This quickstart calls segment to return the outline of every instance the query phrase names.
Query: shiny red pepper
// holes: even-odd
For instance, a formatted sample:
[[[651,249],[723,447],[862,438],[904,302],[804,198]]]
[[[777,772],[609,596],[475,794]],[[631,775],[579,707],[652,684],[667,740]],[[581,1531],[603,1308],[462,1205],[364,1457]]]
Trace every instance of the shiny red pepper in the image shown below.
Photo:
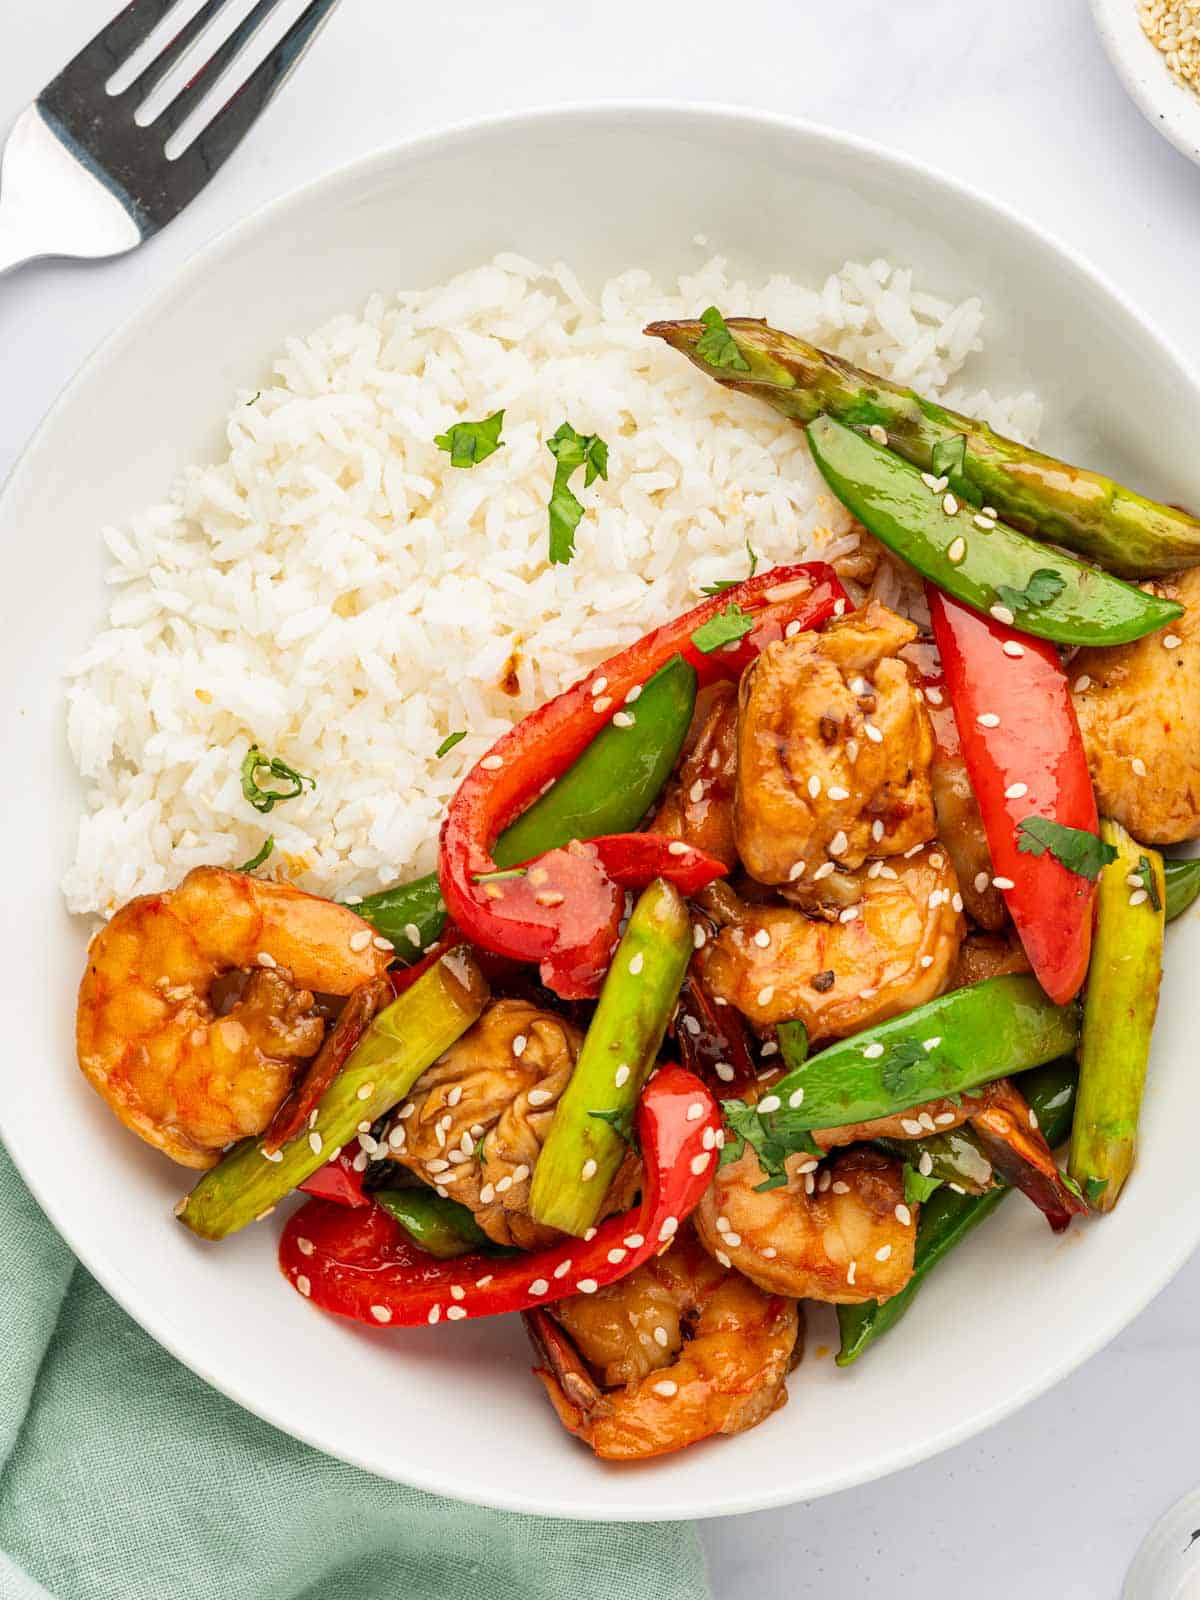
[[[297,1187],[304,1192],[320,1200],[330,1202],[340,1208],[358,1209],[373,1206],[374,1202],[363,1190],[364,1171],[356,1170],[353,1163],[360,1150],[356,1141],[318,1169]]]
[[[773,569],[723,591],[614,656],[573,687],[542,706],[505,734],[467,775],[450,803],[440,838],[439,881],[449,914],[472,944],[518,960],[540,962],[543,982],[564,998],[583,998],[595,993],[616,940],[626,887],[640,887],[659,876],[690,895],[727,871],[719,861],[683,843],[648,834],[612,835],[548,852],[516,874],[500,874],[490,853],[497,836],[576,760],[601,729],[616,717],[636,718],[636,692],[674,654],[684,654],[704,682],[739,674],[756,652],[795,624],[804,629],[817,627],[849,603],[831,567],[814,563]],[[754,629],[732,647],[704,653],[691,642],[695,630],[732,605],[756,616]]]
[[[1066,674],[1054,646],[976,613],[929,586],[927,590],[935,637],[969,775],[986,831],[995,878],[1037,978],[1051,999],[1062,1005],[1078,992],[1086,975],[1091,945],[1095,884],[1064,867],[1048,850],[1040,857],[1018,850],[1019,824],[1028,817],[1047,818],[1069,827],[1095,833],[1099,825],[1094,793]]]
[[[659,1070],[643,1091],[636,1118],[644,1169],[642,1202],[636,1210],[605,1220],[588,1239],[567,1237],[544,1251],[504,1258],[474,1254],[441,1261],[418,1250],[405,1230],[379,1205],[355,1215],[341,1207],[314,1200],[292,1216],[284,1228],[279,1251],[280,1269],[297,1290],[323,1309],[376,1326],[410,1326],[496,1315],[539,1306],[616,1282],[666,1246],[707,1189],[718,1157],[722,1118],[714,1097],[693,1075],[674,1065]]]

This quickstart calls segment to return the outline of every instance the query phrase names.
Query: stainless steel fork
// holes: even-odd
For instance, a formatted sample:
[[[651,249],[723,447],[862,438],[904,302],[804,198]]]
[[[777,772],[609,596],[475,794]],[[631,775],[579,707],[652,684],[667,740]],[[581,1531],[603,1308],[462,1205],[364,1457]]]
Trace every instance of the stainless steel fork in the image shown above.
[[[18,118],[5,147],[0,185],[0,271],[43,254],[98,258],[127,252],[164,227],[199,193],[222,166],[298,62],[339,0],[311,0],[279,41],[177,158],[167,158],[164,146],[242,54],[280,2],[260,0],[151,122],[139,126],[134,113],[229,2],[207,0],[122,93],[108,94],[106,84],[172,9],[177,0],[131,0],[40,93]]]

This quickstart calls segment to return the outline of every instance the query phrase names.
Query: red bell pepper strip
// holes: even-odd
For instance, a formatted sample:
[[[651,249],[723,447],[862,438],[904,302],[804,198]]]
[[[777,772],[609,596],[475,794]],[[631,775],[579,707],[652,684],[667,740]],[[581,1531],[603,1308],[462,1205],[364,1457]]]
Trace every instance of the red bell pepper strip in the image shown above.
[[[543,1251],[501,1259],[478,1253],[440,1261],[417,1249],[404,1229],[379,1205],[358,1215],[320,1201],[312,1201],[288,1220],[279,1246],[280,1269],[297,1290],[325,1310],[373,1325],[412,1326],[520,1311],[614,1283],[666,1247],[709,1185],[723,1140],[720,1111],[712,1094],[691,1074],[672,1064],[660,1070],[647,1084],[638,1107],[637,1129],[643,1155],[643,1200],[637,1209],[605,1220],[587,1239],[568,1237]]]
[[[471,943],[517,960],[540,962],[543,982],[565,998],[593,995],[616,940],[625,887],[640,887],[661,876],[689,895],[727,871],[719,861],[685,844],[648,834],[615,835],[550,851],[516,874],[500,874],[490,851],[499,834],[577,759],[601,728],[618,717],[635,718],[637,691],[670,657],[682,653],[705,682],[740,673],[758,648],[783,634],[791,623],[814,629],[849,603],[834,571],[824,563],[779,567],[726,589],[611,658],[575,686],[540,707],[501,738],[464,779],[449,806],[440,838],[439,881],[448,912]],[[705,653],[691,642],[697,629],[731,606],[759,617],[755,627],[734,646]]]
[[[1018,850],[1021,822],[1036,817],[1095,834],[1099,825],[1094,793],[1066,675],[1054,644],[1022,633],[971,610],[930,586],[927,590],[934,631],[971,784],[980,808],[994,869],[994,886],[1000,889],[1036,977],[1052,1000],[1063,1005],[1077,993],[1086,975],[1091,946],[1095,883],[1063,866],[1049,850],[1038,856]]]
[[[345,1148],[296,1187],[307,1194],[340,1207],[356,1209],[370,1207],[375,1203],[363,1190],[364,1171],[355,1170],[354,1161],[359,1153],[357,1142]]]

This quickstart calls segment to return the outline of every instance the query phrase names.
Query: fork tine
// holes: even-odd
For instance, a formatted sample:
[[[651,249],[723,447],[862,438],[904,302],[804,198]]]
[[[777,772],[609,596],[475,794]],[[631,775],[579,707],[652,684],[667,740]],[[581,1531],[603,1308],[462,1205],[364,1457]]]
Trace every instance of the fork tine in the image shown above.
[[[64,68],[57,78],[74,79],[83,76],[105,80],[132,54],[176,4],[178,0],[131,0],[110,23],[100,30]]]
[[[311,0],[304,10],[274,47],[181,155],[175,165],[190,167],[198,183],[206,181],[223,164],[294,69],[337,4],[339,0]]]
[[[163,110],[152,125],[167,139],[176,131],[234,61],[279,4],[281,0],[258,0],[258,2]]]
[[[163,49],[122,93],[133,106],[140,105],[185,53],[213,19],[227,4],[229,0],[206,0],[206,2],[168,42]]]

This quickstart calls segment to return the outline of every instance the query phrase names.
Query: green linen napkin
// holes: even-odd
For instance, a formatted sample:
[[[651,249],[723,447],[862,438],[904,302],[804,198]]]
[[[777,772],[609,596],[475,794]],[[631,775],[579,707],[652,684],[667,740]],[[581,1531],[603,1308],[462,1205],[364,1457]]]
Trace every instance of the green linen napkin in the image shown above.
[[[698,1600],[709,1593],[697,1537],[686,1524],[608,1525],[544,1520],[464,1506],[376,1478],[294,1441],[223,1398],[152,1341],[99,1287],[51,1228],[0,1147],[0,1598],[6,1600],[459,1600]]]

